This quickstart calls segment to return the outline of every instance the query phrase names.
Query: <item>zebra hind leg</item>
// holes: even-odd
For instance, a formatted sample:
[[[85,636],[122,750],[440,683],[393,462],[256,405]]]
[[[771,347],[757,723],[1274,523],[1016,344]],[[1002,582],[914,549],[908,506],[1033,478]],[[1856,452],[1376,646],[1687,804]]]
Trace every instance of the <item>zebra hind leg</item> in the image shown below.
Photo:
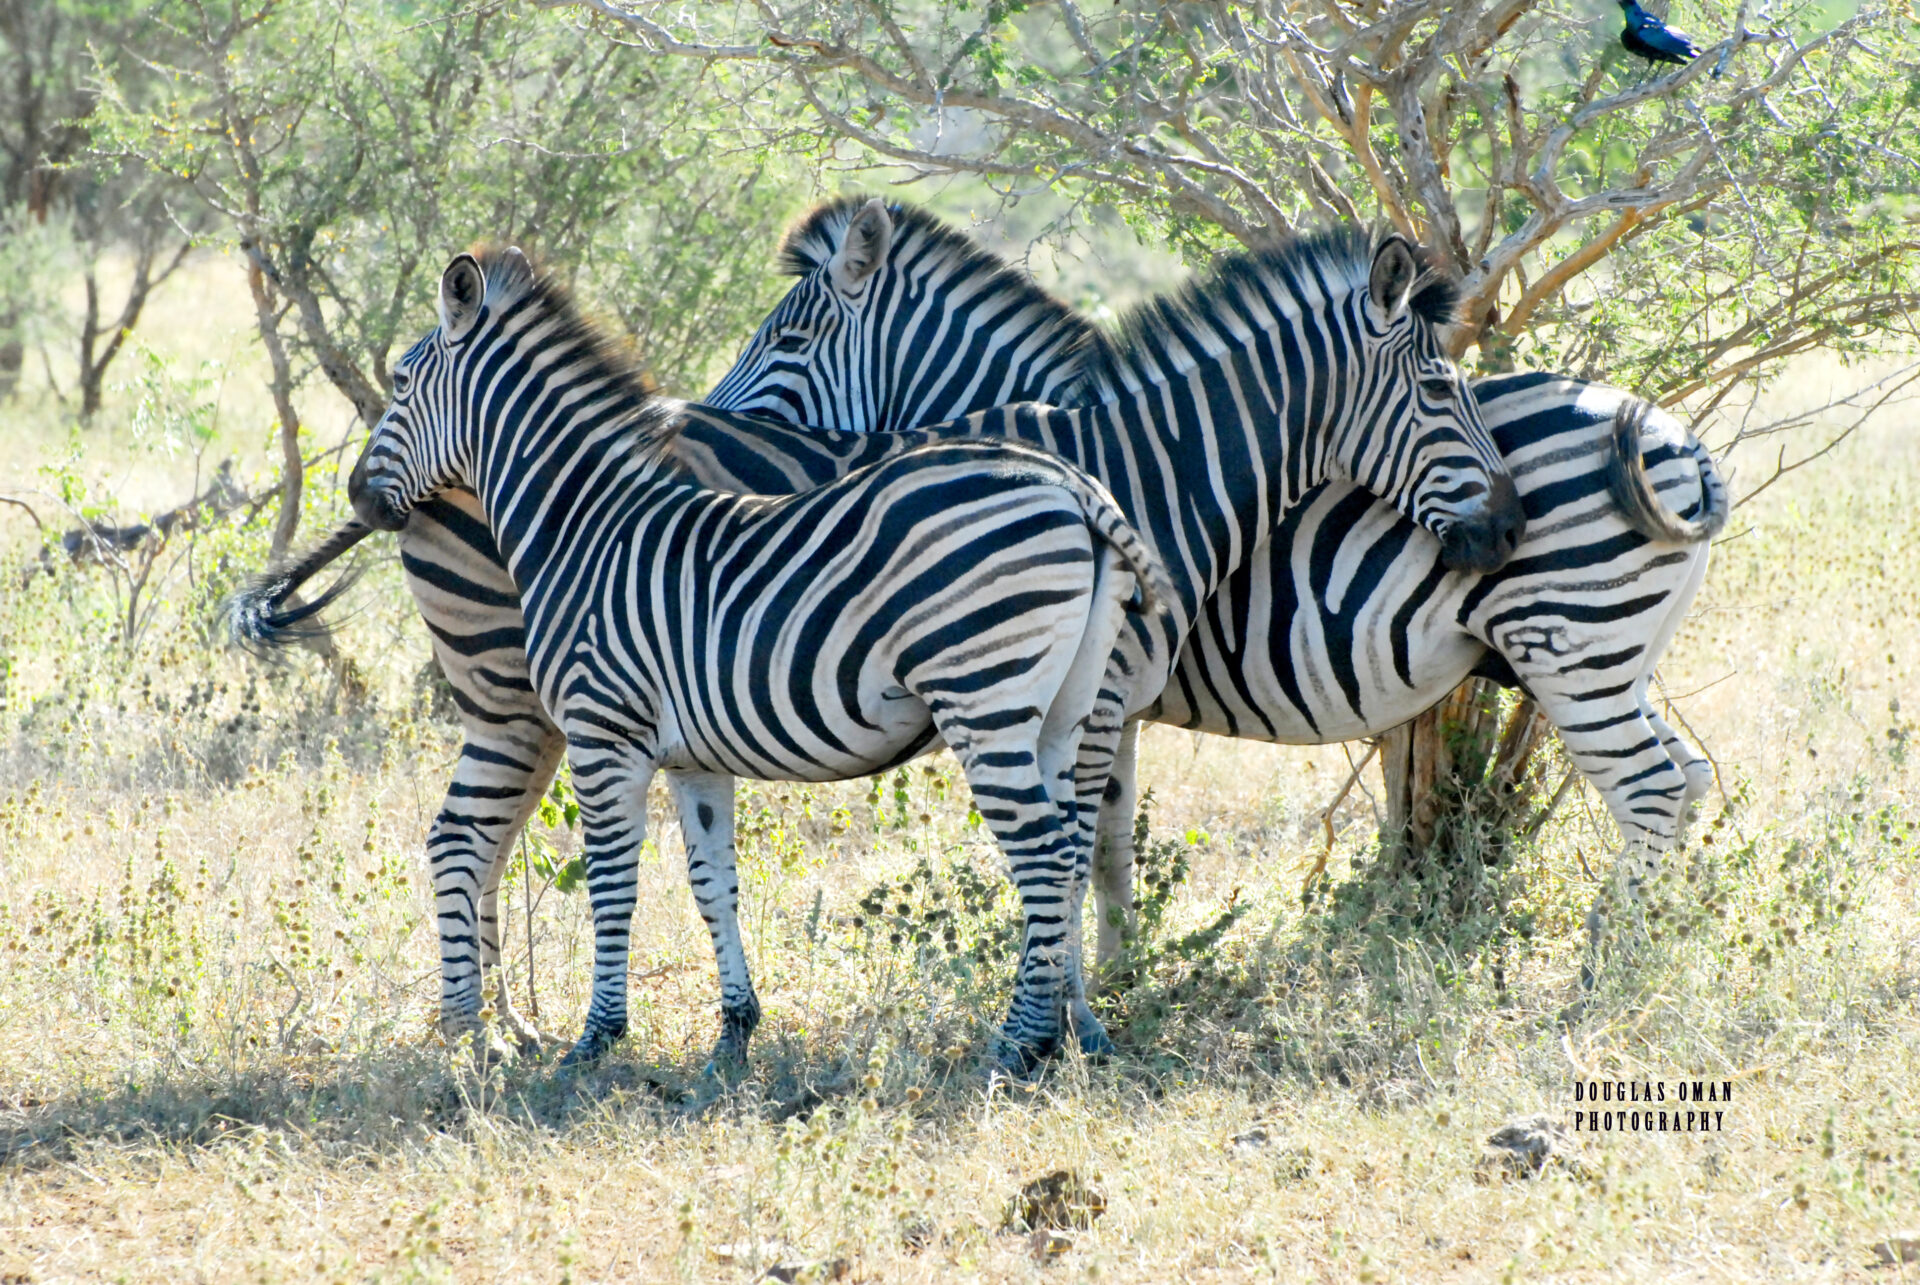
[[[1672,757],[1648,717],[1635,684],[1624,689],[1600,688],[1602,695],[1558,692],[1548,683],[1528,680],[1543,711],[1554,722],[1570,759],[1601,795],[1622,834],[1623,847],[1609,876],[1603,882],[1587,915],[1588,956],[1582,971],[1584,986],[1591,990],[1608,926],[1607,906],[1618,901],[1637,921],[1650,884],[1659,873],[1664,853],[1675,844],[1689,789],[1688,775]]]
[[[1065,997],[1067,1022],[1084,1056],[1110,1056],[1113,1043],[1086,1000],[1082,911],[1106,788],[1126,737],[1130,667],[1118,644],[1126,622],[1126,604],[1135,591],[1135,580],[1111,545],[1100,550],[1093,605],[1067,674],[1047,713],[1038,750],[1043,777],[1050,782],[1062,823],[1072,843],[1072,874],[1067,911]]]
[[[976,810],[993,834],[1008,863],[1009,876],[1020,895],[1024,924],[1012,1002],[996,1056],[1003,1071],[1024,1077],[1055,1052],[1064,1033],[1063,984],[1072,960],[1067,937],[1072,919],[1073,842],[1040,765],[1038,750],[1039,711],[1019,725],[994,715],[991,708],[960,710],[939,693],[925,698],[943,736],[957,756],[968,779]]]
[[[536,1027],[514,1007],[509,978],[502,962],[502,936],[498,903],[498,889],[517,842],[553,777],[565,748],[564,738],[549,726],[530,772],[509,771],[503,764],[496,773],[495,784],[503,803],[509,800],[508,790],[518,790],[518,799],[514,800],[515,820],[508,826],[496,846],[480,896],[480,942],[483,994],[491,998],[496,1019],[522,1056],[539,1056],[544,1042]],[[531,888],[525,888],[522,895],[531,896]],[[531,968],[531,942],[528,957]]]
[[[471,1035],[476,1041],[476,1055],[489,1062],[502,1054],[485,1036],[482,1007],[489,982],[498,974],[499,951],[497,893],[504,858],[551,777],[563,743],[550,727],[543,735],[481,734],[470,727],[455,774],[427,842],[438,922],[442,973],[441,1030],[450,1039]],[[525,1048],[526,1042],[515,1013],[508,1026]]]
[[[671,770],[666,775],[685,838],[689,883],[712,938],[721,989],[721,1031],[706,1069],[708,1074],[727,1075],[745,1069],[751,1038],[762,1016],[739,931],[736,855],[734,845],[734,777],[720,774]]]
[[[1663,719],[1650,705],[1643,701],[1645,716],[1671,759],[1677,764],[1685,775],[1687,784],[1675,843],[1683,842],[1686,828],[1693,822],[1697,804],[1714,788],[1715,776],[1711,761],[1697,748]]]

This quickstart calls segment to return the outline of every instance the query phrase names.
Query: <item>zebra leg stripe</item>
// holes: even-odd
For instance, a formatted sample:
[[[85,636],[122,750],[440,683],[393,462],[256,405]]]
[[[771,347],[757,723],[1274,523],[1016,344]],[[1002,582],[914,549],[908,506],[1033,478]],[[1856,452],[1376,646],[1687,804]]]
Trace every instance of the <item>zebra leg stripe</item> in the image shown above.
[[[1657,713],[1648,702],[1644,706],[1644,714],[1669,756],[1681,769],[1688,781],[1681,816],[1681,828],[1675,840],[1682,839],[1691,808],[1709,793],[1714,783],[1714,774],[1711,762]]]
[[[722,995],[721,1033],[713,1051],[710,1070],[746,1065],[750,1041],[762,1015],[742,943],[738,917],[738,888],[734,834],[734,778],[726,774],[670,770],[665,773],[685,838],[689,881],[700,913],[712,938]]]
[[[647,825],[646,795],[654,772],[653,761],[629,745],[608,743],[604,721],[589,722],[584,735],[569,730],[569,754],[584,833],[584,856],[595,938],[594,969],[591,998],[582,1036],[563,1060],[563,1065],[577,1065],[597,1059],[628,1032],[627,979],[632,917],[637,899],[637,864]]]
[[[470,726],[455,774],[427,842],[435,895],[442,964],[441,1026],[449,1037],[478,1029],[485,991],[499,964],[497,892],[505,857],[555,769],[564,743],[554,734],[529,742],[507,730]],[[532,1032],[506,1006],[500,1011],[516,1038],[523,1042]]]
[[[1073,844],[1037,758],[1036,748],[1042,713],[1037,709],[1020,725],[987,719],[980,728],[961,712],[945,702],[932,708],[937,726],[963,766],[977,809],[1009,861],[1009,876],[1020,896],[1024,923],[1013,1000],[1003,1029],[1005,1044],[998,1057],[1009,1070],[1024,1074],[1056,1050],[1062,1034],[1062,983],[1070,960],[1067,938],[1073,883]],[[980,702],[982,713],[993,706]]]

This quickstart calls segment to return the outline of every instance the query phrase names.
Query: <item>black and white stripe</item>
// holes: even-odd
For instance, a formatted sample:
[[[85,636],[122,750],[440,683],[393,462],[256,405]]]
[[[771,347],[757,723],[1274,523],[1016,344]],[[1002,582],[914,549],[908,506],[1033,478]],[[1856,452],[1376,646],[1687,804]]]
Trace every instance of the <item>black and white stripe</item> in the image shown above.
[[[1515,523],[1499,502],[1505,479],[1477,480],[1465,464],[1489,456],[1458,374],[1439,347],[1431,324],[1447,307],[1444,287],[1402,278],[1397,292],[1376,298],[1376,269],[1395,243],[1375,255],[1350,237],[1333,237],[1228,267],[1208,286],[1147,310],[1123,340],[1092,353],[1109,405],[1094,416],[1051,415],[1029,408],[956,427],[962,432],[1011,433],[1050,443],[1114,482],[1123,502],[1187,586],[1181,615],[1191,621],[1205,595],[1259,540],[1289,491],[1336,467],[1367,473],[1476,557],[1510,544]],[[460,695],[470,737],[460,772],[493,781],[494,809],[487,817],[451,798],[434,835],[435,857],[491,869],[518,827],[513,785],[535,798],[546,779],[538,758],[510,741],[545,722],[510,660],[517,619],[491,609],[511,584],[475,547],[468,557],[436,558],[438,542],[415,535],[432,511],[416,513],[402,542],[424,607],[437,587],[457,586],[485,618],[436,632],[436,647]],[[756,444],[753,421],[723,421],[719,436],[684,433],[676,448],[701,475],[737,488],[779,492],[839,468],[831,458],[802,463]],[[460,938],[493,919],[486,907],[441,907],[450,920],[448,1012],[471,1012],[497,946],[483,934],[478,960]],[[690,851],[730,849],[731,799],[723,781],[703,779],[680,797]],[[1351,430],[1326,443],[1327,425],[1398,426],[1410,416],[1425,429],[1422,450],[1382,451],[1368,435]],[[1133,669],[1140,690],[1123,697],[1129,708],[1148,699],[1172,646]],[[903,443],[828,435],[816,440],[843,443],[856,452],[899,450]],[[1389,477],[1384,460],[1408,471],[1403,479]]]
[[[980,814],[1006,854],[1027,920],[1005,1055],[1020,1065],[1058,1043],[1078,866],[1074,850],[1075,760],[1136,587],[1148,607],[1171,592],[1163,572],[1102,486],[1071,465],[1009,440],[948,440],[907,451],[803,494],[768,499],[701,488],[672,457],[673,417],[517,250],[457,257],[442,280],[441,325],[395,364],[395,396],[354,469],[348,491],[362,522],[398,531],[416,503],[452,484],[473,489],[521,595],[533,688],[564,736],[581,810],[596,942],[593,1000],[572,1062],[594,1058],[625,1032],[628,943],[649,782],[658,769],[815,781],[861,775],[920,753],[937,733],[960,759]],[[758,1014],[736,940],[720,949],[729,1034],[743,1043]],[[468,871],[436,868],[436,896],[473,904],[483,894]],[[730,898],[709,919],[735,918]]]

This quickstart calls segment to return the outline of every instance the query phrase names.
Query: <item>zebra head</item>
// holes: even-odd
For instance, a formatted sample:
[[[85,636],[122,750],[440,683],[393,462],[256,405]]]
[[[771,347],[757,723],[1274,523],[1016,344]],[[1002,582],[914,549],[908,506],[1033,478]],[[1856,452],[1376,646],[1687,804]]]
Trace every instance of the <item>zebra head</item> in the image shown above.
[[[1331,455],[1341,473],[1391,503],[1440,539],[1443,563],[1451,570],[1482,573],[1498,570],[1513,555],[1525,532],[1525,515],[1518,491],[1480,412],[1466,376],[1444,344],[1438,327],[1452,321],[1458,298],[1453,283],[1424,265],[1419,251],[1405,238],[1392,234],[1374,247],[1365,290],[1349,295],[1350,331],[1369,354],[1352,368],[1358,381],[1350,411],[1332,426]]]
[[[534,269],[520,249],[509,247],[476,254],[464,253],[453,259],[441,277],[438,299],[439,325],[406,351],[391,369],[392,395],[350,475],[348,493],[357,517],[376,529],[401,530],[416,503],[451,485],[475,486],[475,443],[472,429],[481,411],[473,403],[476,368],[501,351],[526,327],[514,323],[538,319],[538,311],[515,306],[533,292]]]
[[[906,430],[1019,401],[1058,401],[1078,375],[1079,357],[1091,334],[1091,324],[994,254],[927,211],[874,199],[834,201],[815,210],[789,234],[780,250],[784,268],[799,279],[748,343],[738,362],[703,401],[717,408],[754,413],[794,424],[867,432]]]

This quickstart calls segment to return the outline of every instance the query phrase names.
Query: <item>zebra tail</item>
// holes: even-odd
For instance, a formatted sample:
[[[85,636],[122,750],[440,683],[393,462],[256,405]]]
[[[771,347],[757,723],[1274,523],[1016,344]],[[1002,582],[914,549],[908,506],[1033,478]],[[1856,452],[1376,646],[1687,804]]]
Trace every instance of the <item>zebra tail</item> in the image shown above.
[[[1616,410],[1606,473],[1608,490],[1627,522],[1648,539],[1663,543],[1701,543],[1712,539],[1725,527],[1730,511],[1727,487],[1710,453],[1692,434],[1685,434],[1684,449],[1695,462],[1703,499],[1700,515],[1685,519],[1665,504],[1649,479],[1640,445],[1640,435],[1655,406],[1639,398],[1628,398]]]
[[[356,520],[348,520],[307,553],[251,578],[226,600],[224,607],[231,643],[254,654],[263,655],[292,644],[320,644],[329,638],[330,628],[317,617],[349,589],[358,576],[357,570],[348,570],[314,600],[292,606],[285,605],[301,586],[373,532],[371,527]]]
[[[1137,605],[1129,603],[1129,609],[1149,613],[1174,600],[1175,595],[1171,581],[1160,561],[1120,509],[1105,486],[1083,470],[1061,461],[1090,527],[1099,538],[1117,553],[1133,574],[1139,598]]]

